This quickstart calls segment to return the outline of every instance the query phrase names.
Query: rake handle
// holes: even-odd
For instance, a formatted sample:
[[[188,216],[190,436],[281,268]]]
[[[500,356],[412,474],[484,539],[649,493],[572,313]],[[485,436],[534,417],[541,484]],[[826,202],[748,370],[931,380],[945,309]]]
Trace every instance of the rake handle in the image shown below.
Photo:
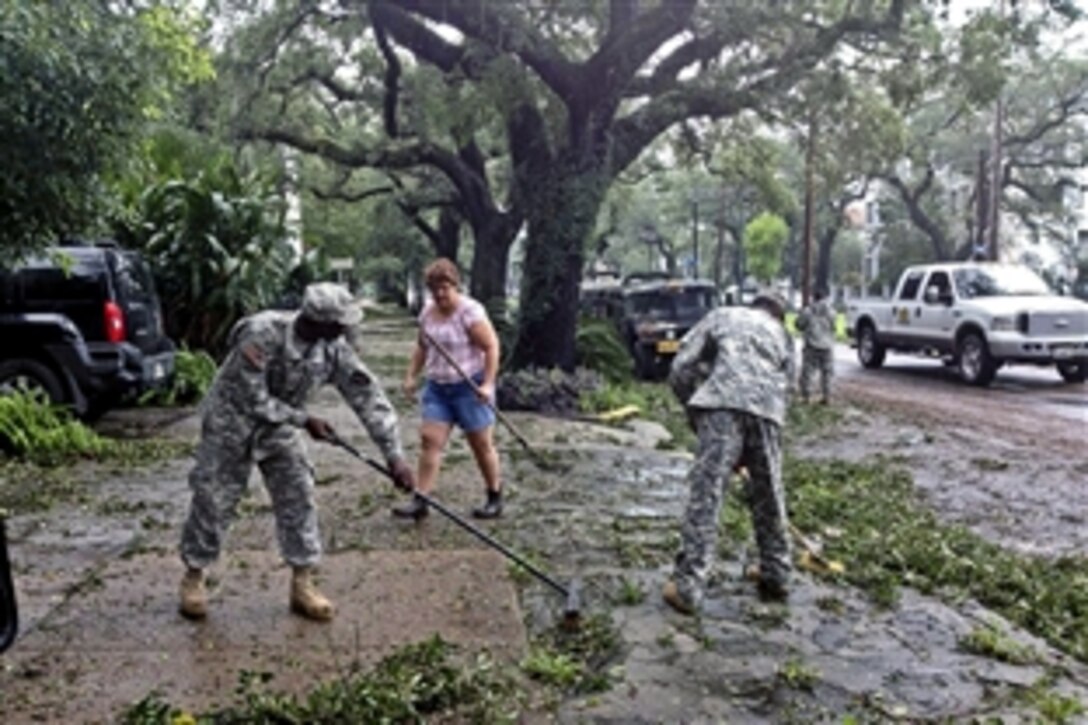
[[[522,446],[532,453],[536,452],[521,433],[497,407],[491,399],[481,395],[481,391],[479,387],[447,350],[430,335],[421,325],[419,329],[424,339],[434,348],[445,361],[451,365],[455,370],[480,398],[484,399],[486,404],[514,436]]]
[[[521,566],[565,597],[570,597],[569,590],[547,574],[489,535],[472,524],[440,502],[429,496],[418,492],[413,493],[429,506],[433,507],[453,522],[485,543],[499,551],[508,558]],[[373,459],[364,455],[350,443],[336,436],[328,440],[341,447],[391,480],[395,480],[393,473],[388,467]]]

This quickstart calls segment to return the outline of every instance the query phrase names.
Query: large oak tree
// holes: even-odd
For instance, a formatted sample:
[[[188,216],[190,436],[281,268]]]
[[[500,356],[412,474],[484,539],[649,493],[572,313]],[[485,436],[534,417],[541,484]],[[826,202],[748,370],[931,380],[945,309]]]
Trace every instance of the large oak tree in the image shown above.
[[[503,80],[491,101],[502,121],[509,167],[506,205],[495,202],[497,188],[480,172],[479,160],[422,136],[369,147],[297,128],[264,129],[260,135],[350,163],[392,166],[423,162],[442,170],[462,194],[474,189],[480,202],[493,205],[494,223],[526,221],[527,235],[517,335],[512,357],[516,366],[573,367],[578,290],[586,247],[605,195],[614,179],[666,130],[689,119],[723,119],[768,106],[848,41],[863,53],[896,32],[907,11],[907,0],[855,2],[774,2],[764,3],[682,0],[643,2],[636,0],[559,0],[547,3],[470,0],[343,0],[339,6],[367,13],[381,39],[454,84],[480,85]],[[387,57],[386,109],[397,108],[399,53],[389,52]]]

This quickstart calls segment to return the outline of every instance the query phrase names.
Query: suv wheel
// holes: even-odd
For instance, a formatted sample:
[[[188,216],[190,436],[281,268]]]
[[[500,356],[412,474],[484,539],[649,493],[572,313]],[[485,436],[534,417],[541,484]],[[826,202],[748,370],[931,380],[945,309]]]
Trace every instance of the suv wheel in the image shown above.
[[[1088,379],[1088,362],[1081,361],[1079,362],[1061,362],[1057,364],[1058,371],[1062,378],[1068,383],[1085,383]]]
[[[58,404],[66,403],[63,385],[55,373],[42,363],[31,359],[13,359],[0,363],[0,394],[15,392],[20,390],[29,391],[38,390],[45,394],[53,403]]]
[[[990,384],[995,376],[997,367],[991,357],[986,343],[981,334],[972,331],[965,334],[961,339],[957,348],[957,365],[960,376],[965,383],[980,386],[986,386]]]

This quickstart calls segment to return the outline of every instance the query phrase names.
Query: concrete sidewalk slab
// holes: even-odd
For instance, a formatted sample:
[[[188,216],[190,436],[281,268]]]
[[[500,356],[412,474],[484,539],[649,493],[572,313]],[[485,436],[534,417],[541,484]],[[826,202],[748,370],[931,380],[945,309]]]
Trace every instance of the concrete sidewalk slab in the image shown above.
[[[506,562],[497,553],[477,550],[347,552],[325,558],[319,579],[322,590],[338,605],[338,617],[328,625],[309,622],[287,611],[289,571],[272,552],[236,551],[215,572],[208,620],[193,623],[177,614],[177,587],[183,568],[175,557],[145,556],[110,563],[102,574],[20,639],[0,661],[0,710],[6,723],[33,720],[86,722],[110,720],[120,709],[156,690],[175,704],[194,712],[227,703],[244,671],[272,673],[272,690],[300,693],[360,666],[366,667],[401,646],[437,635],[472,652],[487,650],[500,659],[519,659],[527,651],[526,636],[513,584],[506,574]]]

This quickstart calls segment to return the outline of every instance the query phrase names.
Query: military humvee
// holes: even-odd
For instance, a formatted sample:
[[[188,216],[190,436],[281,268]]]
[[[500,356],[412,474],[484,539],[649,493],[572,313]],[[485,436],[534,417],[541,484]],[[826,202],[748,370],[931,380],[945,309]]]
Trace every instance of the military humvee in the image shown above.
[[[610,319],[615,325],[633,358],[638,376],[644,379],[661,379],[666,376],[681,339],[704,315],[719,305],[719,296],[712,281],[676,278],[662,273],[631,273],[620,283],[583,285],[581,304],[583,312],[596,317]]]

